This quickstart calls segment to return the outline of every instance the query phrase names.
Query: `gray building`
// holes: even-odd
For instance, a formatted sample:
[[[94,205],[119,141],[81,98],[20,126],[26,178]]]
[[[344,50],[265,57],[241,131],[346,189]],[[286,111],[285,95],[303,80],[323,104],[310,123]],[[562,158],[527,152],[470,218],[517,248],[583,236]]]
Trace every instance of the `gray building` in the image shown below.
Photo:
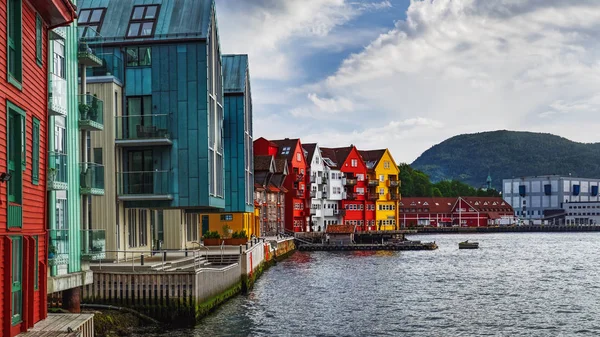
[[[565,176],[549,175],[551,176],[539,176],[523,177],[503,180],[503,199],[513,207],[516,216],[522,219],[533,220],[551,220],[555,219],[557,214],[564,214],[564,205],[568,203],[589,202],[600,202],[599,191],[600,179],[580,178]]]
[[[565,223],[568,225],[596,225],[600,224],[600,202],[571,202],[569,203],[563,203],[563,207],[565,219]]]

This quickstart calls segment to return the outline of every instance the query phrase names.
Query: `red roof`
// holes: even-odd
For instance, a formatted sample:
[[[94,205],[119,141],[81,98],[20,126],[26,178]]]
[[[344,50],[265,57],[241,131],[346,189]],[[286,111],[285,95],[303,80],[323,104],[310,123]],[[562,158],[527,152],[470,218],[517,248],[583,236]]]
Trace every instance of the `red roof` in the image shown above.
[[[275,186],[271,184],[268,186],[268,190],[271,192],[280,192],[280,189]]]
[[[462,199],[470,205],[475,209],[480,212],[496,212],[515,213],[511,205],[500,197],[463,197]]]
[[[413,197],[409,198],[403,197],[400,202],[399,205],[400,208],[411,209],[421,209],[423,213],[426,213],[425,209],[428,209],[427,213],[451,213],[453,205],[456,203],[457,198],[430,197]]]
[[[352,225],[329,225],[328,227],[327,225],[326,233],[331,234],[350,234],[354,233],[354,226]]]

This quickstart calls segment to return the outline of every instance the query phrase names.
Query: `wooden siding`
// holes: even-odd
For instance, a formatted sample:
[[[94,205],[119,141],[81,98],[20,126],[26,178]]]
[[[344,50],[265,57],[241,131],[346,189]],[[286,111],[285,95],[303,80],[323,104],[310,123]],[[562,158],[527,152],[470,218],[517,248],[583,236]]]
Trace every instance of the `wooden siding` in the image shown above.
[[[96,94],[104,103],[104,130],[101,132],[91,132],[92,161],[97,162],[99,158],[93,158],[94,148],[102,148],[102,156],[101,161],[105,168],[105,193],[104,197],[92,198],[92,218],[91,225],[93,229],[104,229],[106,232],[106,250],[113,251],[120,249],[117,245],[117,232],[116,228],[117,220],[117,160],[120,156],[116,152],[120,153],[121,149],[116,149],[115,144],[115,116],[119,115],[123,112],[122,88],[111,80],[110,82],[89,84],[88,82],[87,89],[92,95]],[[108,253],[106,258],[115,258],[114,254]]]

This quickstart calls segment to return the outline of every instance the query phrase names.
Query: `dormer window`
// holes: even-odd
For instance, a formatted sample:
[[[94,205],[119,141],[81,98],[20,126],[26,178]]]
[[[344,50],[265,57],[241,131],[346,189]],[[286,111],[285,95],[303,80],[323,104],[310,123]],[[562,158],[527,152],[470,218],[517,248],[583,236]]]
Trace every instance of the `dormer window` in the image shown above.
[[[80,37],[97,37],[103,22],[106,10],[106,8],[94,8],[92,9],[83,9],[80,11],[77,23],[80,28],[81,33]]]
[[[152,37],[154,34],[156,23],[158,17],[159,7],[158,5],[146,5],[142,6],[134,6],[127,31],[127,38],[146,37]]]
[[[290,151],[290,147],[283,147],[282,152],[281,150],[281,155],[288,155]]]

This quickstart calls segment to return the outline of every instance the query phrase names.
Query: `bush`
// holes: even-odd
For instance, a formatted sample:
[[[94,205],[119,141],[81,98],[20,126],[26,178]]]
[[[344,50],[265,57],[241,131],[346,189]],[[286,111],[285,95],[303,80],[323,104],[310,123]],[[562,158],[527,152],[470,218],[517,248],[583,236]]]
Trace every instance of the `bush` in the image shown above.
[[[204,239],[217,239],[221,238],[220,234],[216,231],[207,231],[203,236]]]
[[[232,238],[235,239],[247,239],[247,234],[245,230],[243,230],[239,232],[237,231],[232,234]]]

